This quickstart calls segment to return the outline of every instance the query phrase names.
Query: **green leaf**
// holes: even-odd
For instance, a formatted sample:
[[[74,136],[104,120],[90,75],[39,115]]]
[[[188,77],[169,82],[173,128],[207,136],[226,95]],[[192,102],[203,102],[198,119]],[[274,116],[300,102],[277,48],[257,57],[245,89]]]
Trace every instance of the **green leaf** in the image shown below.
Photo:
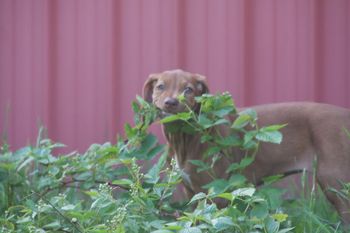
[[[62,226],[61,225],[60,221],[56,221],[52,222],[42,227],[45,229],[58,229]]]
[[[229,106],[221,108],[219,110],[213,111],[213,114],[221,118],[225,116],[234,112],[235,108],[232,106]]]
[[[153,159],[156,155],[160,154],[164,149],[164,145],[160,145],[153,147],[147,154],[146,159],[149,160]]]
[[[7,209],[8,205],[8,201],[9,195],[7,191],[9,190],[5,189],[4,185],[5,184],[0,182],[0,210],[5,209]]]
[[[241,167],[239,163],[233,163],[227,168],[226,173],[230,173],[238,170],[242,168]]]
[[[220,120],[216,120],[212,125],[213,126],[224,124],[229,124],[230,122],[228,120],[224,119],[218,119]]]
[[[246,188],[242,188],[234,190],[232,193],[234,196],[245,196],[252,197],[254,194],[256,190],[256,189],[252,187],[248,187]]]
[[[70,210],[74,210],[75,209],[75,205],[69,204],[64,206],[60,209],[67,211]]]
[[[290,228],[286,228],[278,231],[277,233],[283,233],[292,232],[292,230],[296,227],[292,227]]]
[[[244,115],[240,115],[236,118],[231,127],[235,129],[239,129],[243,128],[250,123],[251,117],[248,115],[242,114]]]
[[[157,146],[158,141],[156,136],[152,134],[148,134],[141,143],[141,146],[135,151],[128,156],[132,157],[136,157],[138,159],[149,160],[151,159],[160,152],[163,148],[163,146]]]
[[[93,190],[89,191],[85,191],[83,192],[92,198],[95,198],[99,196],[99,192],[96,191],[96,190]]]
[[[0,182],[3,182],[9,179],[9,171],[8,173],[7,169],[4,169],[0,168]]]
[[[18,185],[23,181],[24,177],[23,177],[17,173],[15,173],[11,172],[8,180],[9,184],[14,185]]]
[[[246,177],[240,174],[235,174],[231,175],[231,176],[229,180],[230,187],[234,188],[239,187],[243,185],[244,185],[247,180]]]
[[[210,147],[205,151],[204,158],[206,158],[213,155],[220,153],[221,149],[221,148],[217,146],[214,146]]]
[[[251,156],[248,156],[241,159],[240,163],[234,163],[230,165],[226,171],[226,173],[235,172],[233,171],[241,170],[245,168],[251,164],[253,161],[254,163],[255,158]]]
[[[29,216],[25,217],[23,217],[19,218],[16,222],[18,224],[22,224],[31,222],[34,220]]]
[[[179,231],[179,233],[201,233],[203,232],[199,229],[201,228],[195,227],[188,227],[190,228],[186,228]]]
[[[256,136],[256,139],[261,140],[259,141],[274,143],[280,144],[282,141],[282,135],[278,130],[286,126],[286,124],[282,124],[284,125],[272,125],[261,128],[258,132]]]
[[[222,231],[234,225],[234,224],[231,218],[229,217],[221,217],[213,219],[211,221],[214,228],[219,231]]]
[[[233,201],[235,197],[232,193],[221,193],[215,196],[221,198],[231,201]]]
[[[173,122],[179,120],[187,121],[188,120],[191,118],[191,112],[183,112],[179,113],[165,117],[159,122],[163,124]]]
[[[198,122],[202,127],[206,129],[212,127],[214,124],[214,122],[208,118],[203,114],[200,114],[198,118]]]
[[[204,135],[201,136],[201,141],[199,142],[204,143],[213,139],[213,136],[212,136],[208,134]]]
[[[136,97],[137,101],[142,105],[140,106],[147,106],[150,104],[148,102],[141,97],[137,95]]]
[[[260,141],[273,143],[278,144],[280,144],[282,141],[282,134],[280,132],[276,131],[265,131],[259,130],[255,137],[256,139]]]
[[[15,228],[15,226],[9,221],[4,219],[0,219],[0,225],[3,229],[4,230],[10,230],[7,232],[14,232]]]
[[[143,142],[142,143],[141,150],[145,151],[149,151],[151,149],[156,145],[158,141],[156,136],[152,134],[148,134],[145,138]]]
[[[273,214],[272,217],[277,221],[281,223],[287,220],[288,216],[288,214],[280,213],[275,213],[277,214]]]
[[[161,230],[163,229],[164,231],[164,224],[168,221],[161,220],[157,220],[159,219],[152,221],[148,224],[154,228]]]
[[[160,120],[160,123],[164,124],[167,123],[179,120],[180,119],[178,115],[174,114],[174,115],[167,116]]]
[[[170,223],[166,224],[165,230],[166,229],[174,231],[178,231],[182,229],[183,229],[183,227],[179,225],[176,225],[179,223],[175,222]]]
[[[257,115],[255,110],[251,109],[247,109],[238,113],[238,116],[233,123],[231,127],[235,129],[241,129],[248,125],[248,124],[255,125],[255,123],[257,119]]]
[[[283,201],[282,195],[287,191],[279,188],[269,187],[265,187],[260,190],[259,191],[260,196],[264,197],[267,201],[269,205],[272,210],[276,210],[277,209],[282,205]]]
[[[277,131],[281,129],[282,128],[283,128],[289,124],[283,124],[281,125],[271,125],[264,127],[263,126],[260,130],[265,132],[272,131]]]
[[[284,175],[282,174],[278,174],[276,175],[265,177],[262,179],[264,183],[264,185],[268,185],[276,182],[282,179],[283,177],[284,179]]]
[[[130,124],[126,123],[128,124],[125,124],[124,128],[127,138],[130,138],[128,139],[135,137],[137,132],[137,131],[130,126]]]
[[[116,228],[115,230],[114,228],[114,232],[117,233],[125,233],[126,232],[125,229],[124,225],[119,224]],[[100,232],[93,232],[96,233],[108,233],[106,231],[102,231]]]
[[[225,192],[228,188],[229,186],[229,182],[227,180],[223,179],[217,179],[207,184],[202,187],[206,189],[211,189],[215,195],[216,194],[217,194]]]
[[[158,160],[158,162],[154,165],[153,166],[145,175],[145,181],[148,183],[154,184],[158,182],[160,178],[160,176],[159,174],[162,168],[165,166],[168,154],[169,153],[163,153]]]
[[[251,211],[250,215],[252,218],[254,217],[258,219],[265,219],[263,218],[267,217],[268,213],[268,205],[264,202],[260,203],[259,203],[255,205]]]
[[[49,170],[49,174],[53,176],[56,176],[60,171],[59,167],[55,166],[50,166]]]
[[[206,164],[206,163],[200,160],[189,160],[190,163],[198,167],[197,170],[197,172],[200,172],[208,170],[211,168],[210,165]]]
[[[202,192],[198,193],[193,196],[188,204],[192,204],[192,203],[197,201],[200,200],[204,199],[206,198],[206,194]]]
[[[258,132],[254,130],[252,131],[247,132],[244,136],[244,140],[243,144],[245,145],[249,143],[249,142],[253,140],[257,133]]]
[[[246,115],[250,116],[252,120],[256,121],[258,119],[256,111],[253,109],[249,108],[247,109],[246,109],[238,113],[240,115]]]
[[[280,223],[274,220],[274,219],[270,217],[266,220],[265,225],[266,223],[266,229],[268,233],[276,233],[278,230],[280,226]]]
[[[136,114],[140,112],[140,105],[138,103],[134,102],[133,101],[131,105],[132,105],[133,112]]]
[[[222,146],[224,146],[228,147],[228,146],[232,147],[239,146],[241,144],[241,140],[239,136],[236,134],[232,134],[226,137],[216,137],[215,140],[216,143]]]
[[[162,230],[158,230],[150,232],[152,233],[173,233],[173,231],[168,230],[164,229]]]
[[[181,93],[177,98],[178,99],[180,103],[184,103],[186,99],[185,95],[183,94],[185,93]]]
[[[240,165],[243,169],[244,168],[248,166],[252,163],[254,162],[255,158],[256,157],[250,156],[246,156],[248,157],[244,157],[242,160],[241,158]]]
[[[21,163],[19,165],[16,169],[18,171],[19,171],[23,168],[25,167],[33,161],[35,159],[31,156],[28,157]]]
[[[132,180],[126,179],[125,178],[121,179],[112,181],[112,184],[117,185],[125,186],[129,186],[134,183]]]

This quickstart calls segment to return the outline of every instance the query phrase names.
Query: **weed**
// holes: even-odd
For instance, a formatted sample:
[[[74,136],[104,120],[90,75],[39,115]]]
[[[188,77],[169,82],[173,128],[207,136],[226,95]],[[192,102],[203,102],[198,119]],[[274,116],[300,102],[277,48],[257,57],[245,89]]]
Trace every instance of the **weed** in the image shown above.
[[[2,144],[0,158],[0,232],[117,232],[151,232],[158,233],[181,232],[249,232],[253,233],[322,232],[341,232],[337,217],[334,211],[327,211],[327,215],[332,217],[326,220],[322,214],[329,207],[319,204],[325,202],[324,196],[318,197],[313,190],[309,196],[287,202],[282,199],[283,191],[268,185],[258,188],[248,182],[241,172],[254,161],[254,156],[260,142],[280,143],[283,135],[278,131],[283,125],[257,126],[257,114],[251,109],[238,113],[230,95],[225,93],[221,95],[204,95],[196,99],[202,105],[199,114],[190,111],[162,118],[161,123],[183,122],[181,129],[188,133],[200,133],[202,140],[210,145],[204,159],[190,161],[198,167],[198,171],[207,171],[214,180],[206,186],[207,192],[198,193],[187,201],[174,201],[172,197],[181,180],[182,172],[173,161],[167,166],[167,147],[158,143],[157,137],[148,132],[149,125],[157,120],[158,110],[138,96],[138,103],[133,103],[134,117],[134,126],[125,125],[126,138],[118,137],[117,143],[93,144],[84,154],[72,153],[64,155],[54,156],[53,151],[63,145],[45,138],[41,129],[36,146],[28,146],[12,152],[7,144]],[[212,168],[214,164],[224,156],[228,156],[226,149],[233,146],[246,151],[246,156],[240,161],[231,165],[228,170],[231,175],[227,180],[218,178]],[[232,131],[229,136],[223,136],[218,132],[212,133],[216,125],[226,124]],[[220,198],[228,202],[227,207],[219,209],[212,200]],[[158,160],[149,168],[142,167],[145,162],[153,160],[159,155]],[[229,114],[238,114],[232,123],[225,117]],[[343,194],[348,196],[348,186],[345,184]],[[280,177],[271,177],[270,183]]]

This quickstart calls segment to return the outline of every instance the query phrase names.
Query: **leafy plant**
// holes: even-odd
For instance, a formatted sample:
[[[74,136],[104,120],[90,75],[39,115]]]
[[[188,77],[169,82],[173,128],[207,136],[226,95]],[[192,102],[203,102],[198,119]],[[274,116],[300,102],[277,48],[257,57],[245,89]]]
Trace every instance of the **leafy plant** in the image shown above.
[[[134,112],[134,126],[125,124],[125,138],[118,137],[117,143],[93,144],[83,155],[76,152],[64,155],[55,155],[55,149],[63,146],[44,137],[44,131],[40,130],[36,146],[27,146],[12,153],[5,142],[1,148],[0,159],[0,232],[92,232],[96,233],[111,232],[151,232],[158,233],[181,232],[244,232],[259,233],[311,232],[306,223],[302,226],[295,224],[300,220],[292,214],[295,207],[301,204],[296,201],[289,207],[282,198],[284,191],[268,185],[257,188],[242,175],[242,171],[254,161],[254,156],[260,142],[280,143],[283,137],[278,130],[284,126],[257,126],[257,113],[249,109],[238,113],[230,95],[226,93],[220,95],[204,95],[196,99],[201,106],[199,113],[191,111],[172,115],[162,119],[161,123],[181,122],[181,127],[172,129],[192,133],[200,133],[202,140],[210,145],[202,160],[193,160],[192,163],[198,166],[199,173],[205,171],[212,175],[213,181],[205,186],[208,192],[195,194],[191,200],[174,201],[174,193],[182,179],[183,171],[179,170],[174,160],[168,163],[168,155],[166,146],[159,144],[157,138],[148,132],[149,125],[158,119],[158,110],[139,97],[132,105]],[[224,156],[231,156],[226,152],[232,146],[246,152],[243,159],[231,165],[227,172],[231,174],[228,180],[217,177],[212,167]],[[231,129],[230,135],[222,135],[216,128],[223,124]],[[227,206],[219,209],[215,203],[216,199],[227,201]],[[341,232],[340,228],[329,223],[324,229],[333,229],[333,232]],[[272,177],[266,180],[274,181],[279,177]],[[229,119],[227,115],[234,115],[234,119]]]
[[[35,147],[29,146],[14,152],[9,151],[4,145],[0,158],[0,226],[1,232],[131,232],[148,232],[155,229],[181,208],[174,209],[169,201],[176,186],[181,180],[179,173],[173,162],[171,169],[166,168],[165,163],[167,155],[163,145],[159,144],[155,136],[147,132],[148,126],[155,118],[156,110],[143,102],[143,109],[133,103],[135,114],[135,127],[126,125],[125,130],[128,140],[124,140],[120,137],[115,145],[108,143],[102,145],[94,144],[83,154],[73,153],[66,155],[54,156],[52,150],[64,146],[42,138],[43,132],[42,130]],[[162,154],[157,162],[145,173],[141,172],[140,162],[149,161],[159,154]]]

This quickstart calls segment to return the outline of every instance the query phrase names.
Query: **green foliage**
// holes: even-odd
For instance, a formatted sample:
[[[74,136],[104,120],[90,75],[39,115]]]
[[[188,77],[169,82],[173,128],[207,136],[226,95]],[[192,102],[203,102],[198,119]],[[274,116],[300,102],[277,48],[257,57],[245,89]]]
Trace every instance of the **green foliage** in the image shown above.
[[[258,127],[257,122],[258,117],[255,111],[249,109],[238,113],[230,95],[225,93],[221,95],[203,95],[195,100],[202,105],[198,114],[190,111],[169,116],[159,121],[163,123],[171,123],[175,121],[182,127],[172,129],[190,133],[199,133],[202,141],[211,145],[202,160],[189,161],[198,167],[198,172],[207,171],[213,177],[213,181],[203,187],[209,191],[194,195],[191,200],[177,202],[173,198],[174,192],[181,180],[182,171],[178,168],[174,160],[167,164],[168,156],[166,147],[159,144],[157,138],[148,132],[148,126],[158,118],[158,110],[137,96],[138,103],[133,103],[134,117],[134,126],[125,124],[125,139],[119,137],[116,144],[106,143],[102,145],[93,144],[83,155],[75,152],[64,155],[56,155],[54,150],[63,146],[43,137],[44,133],[41,129],[36,145],[25,147],[12,153],[6,143],[1,147],[0,162],[0,232],[91,232],[95,233],[114,232],[118,233],[129,232],[151,232],[158,233],[181,232],[227,232],[276,233],[299,232],[341,232],[339,227],[329,224],[322,228],[319,223],[325,222],[312,214],[314,222],[300,224],[300,219],[297,214],[303,206],[299,200],[287,205],[282,198],[284,191],[267,185],[259,188],[255,187],[242,175],[242,171],[254,161],[254,156],[260,142],[280,143],[283,137],[278,130],[284,125]],[[224,156],[231,156],[225,153],[232,146],[246,152],[243,159],[229,166],[227,172],[231,174],[228,180],[217,178],[212,167]],[[230,135],[223,135],[217,130],[222,124],[231,129]],[[266,179],[268,184],[272,183],[280,177],[276,176]],[[217,201],[226,203],[225,208],[218,208]],[[312,195],[312,201],[303,199],[307,206],[311,203],[316,203]],[[234,115],[234,119],[229,119],[227,115]],[[348,186],[343,186],[348,195]],[[313,213],[309,207],[307,214]]]

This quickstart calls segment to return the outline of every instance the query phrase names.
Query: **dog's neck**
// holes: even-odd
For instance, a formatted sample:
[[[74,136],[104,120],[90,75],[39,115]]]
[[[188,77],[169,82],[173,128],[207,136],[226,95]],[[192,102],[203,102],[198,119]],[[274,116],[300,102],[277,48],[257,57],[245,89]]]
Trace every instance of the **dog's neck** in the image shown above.
[[[192,132],[187,132],[183,128],[189,125],[182,121],[174,121],[174,122],[163,124],[163,132],[167,140],[174,157],[177,161],[178,165],[183,169],[189,160],[203,160],[203,155],[208,148],[208,143],[201,143],[201,134],[194,131]],[[232,154],[231,162],[241,161],[243,154],[239,148],[231,147],[229,153]],[[215,126],[216,130],[212,131],[220,131],[223,135],[227,135],[227,132],[220,126]]]
[[[201,159],[199,153],[192,153],[201,150],[200,136],[199,134],[194,132],[192,133],[187,133],[182,130],[186,123],[185,122],[175,121],[177,122],[167,123],[163,125],[163,132],[166,137],[170,147],[174,154],[175,159],[176,159],[179,166],[183,168],[188,160],[192,160]]]
[[[206,184],[212,181],[211,175],[207,175],[208,171],[204,171],[198,174],[198,167],[190,162],[192,160],[200,160],[206,162],[210,162],[210,158],[204,159],[203,156],[208,148],[208,143],[201,143],[201,135],[198,133],[186,133],[181,130],[181,126],[180,122],[171,122],[173,123],[163,125],[163,132],[166,137],[169,144],[170,152],[171,156],[176,159],[177,164],[181,170],[184,183],[188,190],[192,190],[194,195],[194,190],[202,190],[201,187]],[[220,163],[216,163],[214,167],[214,173],[218,177],[224,178],[228,176],[226,172],[227,168],[233,162],[228,160],[227,156],[222,156]],[[177,127],[178,127],[178,130],[172,130]]]

